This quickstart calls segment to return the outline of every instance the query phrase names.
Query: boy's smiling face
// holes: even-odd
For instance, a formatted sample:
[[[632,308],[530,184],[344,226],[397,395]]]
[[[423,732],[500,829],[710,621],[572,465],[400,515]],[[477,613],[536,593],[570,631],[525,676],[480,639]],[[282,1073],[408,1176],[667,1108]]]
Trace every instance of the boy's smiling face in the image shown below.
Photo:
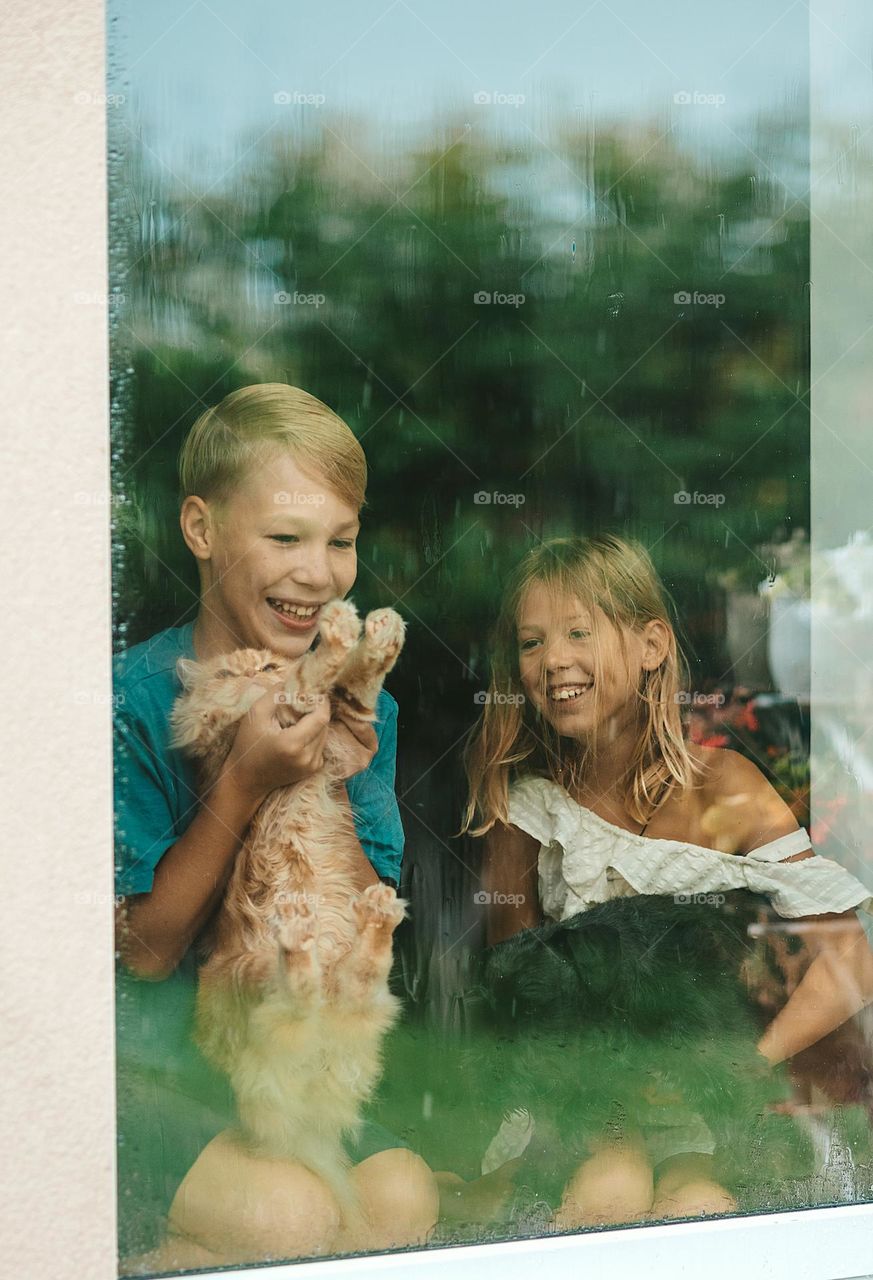
[[[241,647],[266,648],[288,658],[300,657],[310,647],[317,633],[321,605],[334,598],[346,596],[356,579],[356,538],[360,528],[357,511],[348,505],[315,474],[307,474],[287,451],[274,450],[259,455],[226,502],[220,506],[192,496],[183,503],[180,521],[187,544],[199,561],[201,576],[201,605],[195,629],[196,652],[200,660]]]

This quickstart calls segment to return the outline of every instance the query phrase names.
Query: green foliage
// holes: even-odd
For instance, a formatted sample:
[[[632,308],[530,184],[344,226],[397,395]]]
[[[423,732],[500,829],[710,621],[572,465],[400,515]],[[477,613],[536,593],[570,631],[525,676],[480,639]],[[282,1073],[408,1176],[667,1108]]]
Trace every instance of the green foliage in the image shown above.
[[[124,564],[122,599],[131,641],[178,619],[197,583],[177,526],[175,457],[194,416],[234,387],[273,378],[300,384],[334,406],[364,441],[372,473],[358,594],[366,605],[403,595],[410,614],[462,658],[471,633],[493,615],[503,574],[533,540],[558,532],[620,526],[644,539],[687,613],[703,661],[724,657],[710,621],[717,572],[735,568],[749,583],[763,576],[754,546],[807,518],[807,216],[802,204],[785,212],[785,192],[776,180],[762,180],[750,152],[714,171],[647,129],[604,129],[594,140],[568,120],[555,123],[546,143],[489,137],[451,119],[435,125],[430,143],[386,158],[360,127],[333,121],[330,130],[259,147],[237,185],[198,203],[158,183],[133,149],[126,160],[129,203],[150,231],[129,248],[130,395],[115,417],[124,458],[116,479],[143,515]],[[788,167],[800,140],[800,121],[759,122],[750,144]],[[721,506],[674,503],[678,490],[725,494]],[[322,306],[273,303],[279,291],[325,295]],[[723,304],[676,305],[679,290],[724,296]],[[474,293],[525,295],[521,305],[476,305]],[[522,495],[523,504],[474,504],[477,491]],[[116,336],[116,367],[126,344]]]

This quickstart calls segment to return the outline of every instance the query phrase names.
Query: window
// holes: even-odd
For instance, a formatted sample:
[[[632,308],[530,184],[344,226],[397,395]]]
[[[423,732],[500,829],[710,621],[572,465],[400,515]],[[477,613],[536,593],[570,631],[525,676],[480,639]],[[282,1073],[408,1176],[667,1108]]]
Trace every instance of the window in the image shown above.
[[[545,75],[529,93],[499,79],[533,44],[519,28],[513,46],[490,51],[460,119],[421,160],[408,103],[427,80],[408,54],[363,165],[346,154],[352,115],[323,113],[330,96],[303,78],[268,94],[267,115],[288,107],[290,120],[235,151],[246,94],[215,71],[216,99],[178,110],[158,93],[150,124],[141,86],[182,84],[172,60],[208,65],[206,30],[240,54],[233,14],[200,7],[179,17],[116,10],[126,35],[108,108],[113,147],[110,303],[114,387],[116,638],[122,651],[183,620],[197,584],[171,541],[175,451],[200,410],[236,387],[272,381],[311,388],[351,422],[371,462],[371,508],[358,551],[361,608],[394,603],[410,622],[408,647],[390,685],[400,706],[397,792],[407,843],[401,888],[416,913],[396,939],[395,990],[407,1007],[406,1033],[389,1040],[374,1119],[429,1165],[475,1180],[471,1150],[500,1127],[459,1067],[445,1075],[449,1052],[472,1043],[474,965],[486,925],[476,895],[507,893],[481,879],[473,843],[454,836],[463,807],[457,751],[487,692],[484,637],[500,583],[520,552],[573,525],[623,527],[647,546],[679,605],[695,664],[683,704],[699,737],[729,738],[748,759],[762,753],[798,813],[811,763],[811,838],[851,876],[870,879],[863,834],[867,689],[862,647],[866,597],[865,440],[850,427],[859,415],[864,324],[856,319],[858,218],[837,176],[862,183],[863,137],[846,126],[864,107],[849,97],[851,57],[820,16],[812,14],[813,82],[842,86],[839,121],[815,122],[809,174],[802,105],[808,31],[805,13],[748,15],[769,51],[767,96],[750,70],[723,125],[721,91],[683,80],[668,98],[675,130],[641,134],[590,105],[561,131],[564,105]],[[482,1229],[446,1255],[444,1266],[575,1265],[583,1252],[630,1267],[648,1241],[669,1241],[670,1263],[718,1239],[752,1258],[831,1239],[821,1274],[860,1274],[867,1194],[863,1104],[829,1097],[826,1065],[806,1131],[821,1160],[816,1193],[708,1223],[637,1227],[542,1241],[540,1231]],[[135,1233],[152,1203],[139,1190],[173,1196],[166,1141],[195,1141],[185,1125],[221,1114],[228,1101],[213,1077],[196,1088],[183,1073],[193,972],[160,973],[162,957],[136,993],[119,981],[119,1090],[122,1229]],[[814,250],[838,252],[830,272],[853,272],[826,319],[812,315],[812,372],[806,354],[809,236]],[[397,10],[394,48],[446,50],[430,29],[451,30],[450,15]],[[353,47],[336,79],[338,102],[356,101],[388,77]],[[613,116],[643,121],[647,96],[672,80],[649,48],[644,96],[616,102]],[[298,514],[271,537],[270,556],[298,556],[294,537],[318,539],[325,526]],[[154,1059],[125,1055],[138,1031],[169,1011],[177,1019],[174,1041],[165,1022]],[[658,234],[657,258],[687,266],[667,299],[642,226]],[[627,13],[600,8],[624,55],[638,43]],[[565,170],[596,132],[588,179],[592,204]],[[552,27],[564,58],[571,39],[558,12],[538,14],[538,53]],[[210,131],[239,165],[207,193],[217,173],[206,143]],[[349,551],[337,523],[317,555],[338,566]],[[330,13],[307,17],[307,49],[329,41]],[[144,1114],[161,1088],[176,1102],[155,1131]],[[89,886],[77,904],[90,929],[107,905]],[[164,49],[150,71],[147,21],[165,25]],[[384,57],[389,37],[360,16],[360,34]],[[736,473],[735,507],[706,477]],[[851,1022],[862,1072],[868,1030],[863,1013]],[[808,675],[796,640],[807,620],[814,645]],[[777,956],[780,936],[768,917],[756,933]],[[379,833],[356,828],[377,872]],[[413,1272],[429,1255],[410,1251],[389,1264]],[[681,400],[694,430],[675,431],[670,410]],[[379,218],[386,244],[369,258],[369,226]],[[464,296],[471,350],[454,341]],[[789,200],[813,181],[812,215]],[[298,577],[271,562],[262,586]],[[717,273],[736,285],[734,324]],[[435,87],[465,85],[468,71],[451,69]],[[334,270],[346,276],[334,304],[326,284]],[[760,47],[739,41],[737,70]],[[455,256],[474,260],[471,289]],[[846,62],[822,69],[823,48]],[[631,384],[611,403],[626,364]],[[700,22],[699,41],[711,35],[715,15]],[[754,645],[762,601],[771,612]],[[765,414],[772,437],[749,428]],[[468,35],[463,59],[478,69]],[[736,680],[721,685],[725,657]],[[256,342],[247,327],[266,315]],[[362,1262],[319,1263],[345,1271]],[[375,318],[361,319],[376,292]],[[131,879],[126,899],[146,891]],[[584,413],[592,433],[574,431]]]

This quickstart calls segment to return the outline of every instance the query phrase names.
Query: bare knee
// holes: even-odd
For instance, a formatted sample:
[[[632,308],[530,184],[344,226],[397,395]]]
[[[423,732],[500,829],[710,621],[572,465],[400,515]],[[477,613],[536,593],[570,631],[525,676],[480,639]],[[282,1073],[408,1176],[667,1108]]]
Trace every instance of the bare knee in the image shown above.
[[[340,1209],[326,1184],[307,1168],[293,1161],[252,1156],[239,1147],[227,1133],[218,1135],[201,1153],[177,1191],[169,1216],[170,1231],[210,1250],[226,1262],[322,1255],[331,1251],[340,1223]]]
[[[579,1167],[566,1188],[555,1222],[558,1229],[568,1229],[572,1227],[634,1221],[646,1216],[651,1208],[654,1193],[652,1167],[641,1150],[610,1147],[599,1151]]]
[[[424,1243],[437,1222],[439,1210],[439,1190],[433,1172],[421,1157],[406,1148],[393,1148],[375,1154],[358,1164],[352,1173],[367,1226],[366,1230],[370,1239],[366,1247],[374,1248],[395,1245]]]
[[[734,1212],[737,1207],[734,1197],[723,1187],[712,1179],[698,1178],[664,1189],[660,1188],[652,1206],[652,1217],[695,1217],[707,1215]]]

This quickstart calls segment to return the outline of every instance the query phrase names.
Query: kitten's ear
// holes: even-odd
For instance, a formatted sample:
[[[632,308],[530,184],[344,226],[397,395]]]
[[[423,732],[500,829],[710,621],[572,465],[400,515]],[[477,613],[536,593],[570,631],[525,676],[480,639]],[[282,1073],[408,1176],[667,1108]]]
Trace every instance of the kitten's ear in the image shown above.
[[[188,690],[193,686],[201,670],[201,665],[184,657],[180,657],[177,661],[176,666],[176,673],[184,689]]]

